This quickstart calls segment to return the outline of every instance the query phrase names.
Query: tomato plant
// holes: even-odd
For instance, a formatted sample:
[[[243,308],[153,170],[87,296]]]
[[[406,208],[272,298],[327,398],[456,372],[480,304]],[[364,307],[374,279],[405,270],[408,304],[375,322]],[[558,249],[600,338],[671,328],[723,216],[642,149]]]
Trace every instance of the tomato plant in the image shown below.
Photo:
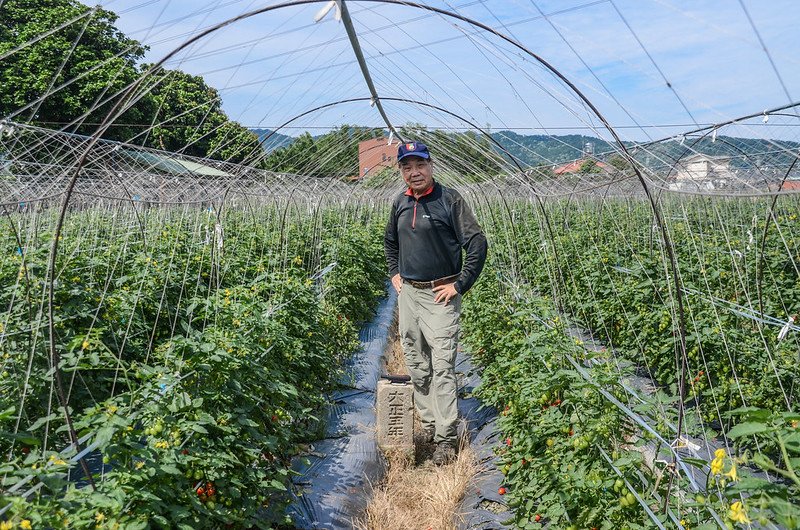
[[[54,295],[55,343],[61,355],[60,369],[69,383],[69,400],[75,429],[90,453],[95,489],[88,486],[69,446],[62,415],[48,398],[53,378],[46,341],[31,331],[34,305],[44,286],[49,239],[42,229],[20,255],[10,234],[2,234],[0,340],[5,377],[0,378],[1,450],[13,457],[3,465],[3,492],[26,479],[42,485],[36,496],[19,496],[28,488],[1,494],[0,505],[12,505],[5,517],[16,525],[28,520],[35,528],[145,528],[155,525],[166,528],[270,527],[289,523],[286,513],[291,459],[300,444],[319,436],[325,393],[336,385],[345,359],[358,347],[358,324],[370,316],[385,280],[381,222],[360,222],[341,237],[341,217],[322,210],[315,216],[285,218],[277,208],[265,207],[257,212],[229,211],[222,220],[225,242],[214,240],[216,218],[211,212],[141,211],[145,232],[122,230],[120,216],[135,224],[135,217],[93,209],[67,217]]]

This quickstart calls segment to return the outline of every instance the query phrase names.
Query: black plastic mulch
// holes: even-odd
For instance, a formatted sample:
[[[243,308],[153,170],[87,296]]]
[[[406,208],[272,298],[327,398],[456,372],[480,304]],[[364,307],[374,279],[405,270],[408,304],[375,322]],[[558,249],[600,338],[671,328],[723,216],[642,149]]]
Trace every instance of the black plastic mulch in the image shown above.
[[[363,514],[371,495],[371,486],[379,483],[386,470],[385,460],[378,449],[376,439],[375,391],[381,372],[383,356],[389,341],[389,331],[393,322],[397,297],[391,288],[388,295],[381,303],[373,320],[361,330],[362,349],[349,361],[340,390],[332,395],[327,417],[326,438],[315,442],[308,452],[294,459],[292,469],[299,474],[293,478],[294,490],[290,513],[298,529],[351,529],[356,518]],[[463,521],[458,528],[464,530],[486,530],[506,528],[501,522],[512,517],[498,492],[503,476],[497,466],[493,448],[498,446],[498,434],[493,431],[497,412],[491,408],[479,410],[479,401],[469,395],[480,381],[467,356],[460,351],[457,361],[460,383],[459,412],[466,421],[471,445],[480,459],[482,470],[465,496],[460,509]]]

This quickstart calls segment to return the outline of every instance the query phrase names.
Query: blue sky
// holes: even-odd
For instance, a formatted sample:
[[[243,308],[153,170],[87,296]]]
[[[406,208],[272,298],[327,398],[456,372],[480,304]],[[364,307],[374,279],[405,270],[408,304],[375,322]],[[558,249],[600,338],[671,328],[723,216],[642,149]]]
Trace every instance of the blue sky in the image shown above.
[[[743,0],[744,8],[738,0],[431,0],[427,3],[458,12],[504,32],[543,58],[577,86],[626,139],[659,138],[692,128],[694,123],[715,123],[800,99],[800,40],[795,36],[800,23],[800,4],[795,0]],[[405,98],[440,106],[482,126],[513,129],[529,134],[565,134],[575,132],[606,135],[603,130],[591,130],[600,123],[573,92],[542,66],[512,45],[460,21],[408,7],[350,0],[349,7],[380,96]],[[179,53],[167,66],[204,76],[207,82],[220,90],[227,114],[249,127],[273,127],[316,106],[335,101],[369,96],[343,28],[329,16],[317,25],[312,20],[322,3],[271,11],[224,28]],[[101,4],[119,14],[118,28],[150,46],[148,61],[158,60],[204,28],[245,12],[278,3],[262,0],[110,0]],[[285,131],[295,135],[304,128],[315,131],[344,123],[381,126],[380,115],[366,102],[339,105],[296,121]],[[385,106],[394,124],[417,123],[438,127],[465,127],[464,121],[414,104],[386,102]],[[776,136],[775,131],[757,127],[752,136]]]

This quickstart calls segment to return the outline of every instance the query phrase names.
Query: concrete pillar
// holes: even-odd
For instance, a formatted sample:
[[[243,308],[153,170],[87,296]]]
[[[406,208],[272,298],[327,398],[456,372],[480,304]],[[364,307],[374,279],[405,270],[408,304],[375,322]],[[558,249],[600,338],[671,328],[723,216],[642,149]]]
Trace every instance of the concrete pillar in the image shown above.
[[[387,380],[379,380],[377,388],[377,422],[378,444],[383,451],[407,453],[412,456],[414,452],[413,425],[413,389],[410,383],[393,383]]]

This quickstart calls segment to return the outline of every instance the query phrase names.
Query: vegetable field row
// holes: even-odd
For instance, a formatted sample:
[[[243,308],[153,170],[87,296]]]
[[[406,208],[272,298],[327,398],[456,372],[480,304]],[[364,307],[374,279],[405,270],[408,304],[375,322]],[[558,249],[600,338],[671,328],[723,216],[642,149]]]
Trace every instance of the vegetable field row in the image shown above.
[[[752,524],[797,528],[800,523],[800,483],[794,470],[800,462],[800,415],[796,412],[800,336],[787,318],[800,310],[800,224],[797,200],[784,199],[767,220],[769,201],[672,199],[662,205],[675,255],[683,305],[686,355],[680,352],[681,331],[673,269],[648,203],[635,200],[578,201],[546,206],[546,219],[534,205],[512,204],[505,219],[499,213],[492,220],[493,262],[487,276],[465,304],[466,339],[484,371],[480,397],[500,410],[505,443],[500,447],[509,495],[517,509],[516,523],[532,529],[548,523],[560,528],[643,528],[658,527],[712,528]],[[694,486],[673,462],[675,456],[665,445],[675,444],[678,424],[682,434],[706,446],[708,458],[691,458],[683,452],[682,465],[698,467]],[[634,375],[653,382],[654,392],[636,397],[624,386]],[[587,330],[603,347],[589,347],[576,337],[575,330]],[[686,367],[684,407],[680,407],[681,357]],[[644,458],[647,446],[660,448],[660,464]]]
[[[15,216],[4,220],[0,251],[0,373],[0,449],[7,458],[2,465],[3,491],[0,507],[10,522],[42,528],[144,528],[151,524],[169,528],[266,527],[284,521],[289,460],[299,442],[316,437],[321,427],[317,414],[346,357],[357,347],[357,324],[369,317],[383,286],[382,228],[367,211],[320,211],[311,216],[275,206],[254,211],[228,211],[219,218],[214,211],[191,208],[140,211],[90,209],[68,215],[56,266],[53,313],[55,317],[53,341],[70,415],[91,467],[93,486],[82,475],[58,398],[47,323],[47,262],[54,218],[47,213]]]

